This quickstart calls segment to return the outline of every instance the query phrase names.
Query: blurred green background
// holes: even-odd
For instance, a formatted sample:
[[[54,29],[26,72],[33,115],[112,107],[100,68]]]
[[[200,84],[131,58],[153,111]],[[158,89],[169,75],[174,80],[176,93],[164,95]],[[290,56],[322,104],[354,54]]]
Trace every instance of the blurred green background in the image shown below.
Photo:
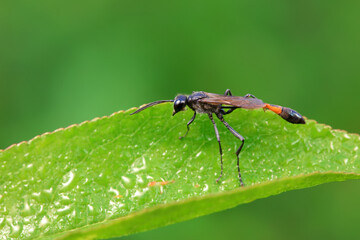
[[[0,1],[0,149],[5,148],[11,144],[30,139],[36,135],[73,124],[160,99],[171,99],[178,93],[190,93],[195,90],[222,93],[229,87],[236,96],[251,93],[267,102],[284,105],[295,109],[307,117],[350,132],[359,133],[360,73],[360,1],[305,0],[301,1],[232,1],[228,0],[218,1],[126,1],[86,1]],[[358,237],[360,186],[358,181],[342,183],[333,183],[309,189],[294,191],[261,200],[219,213],[128,237],[122,239],[200,239],[242,238],[251,239],[302,239],[306,238],[327,239],[346,239]]]

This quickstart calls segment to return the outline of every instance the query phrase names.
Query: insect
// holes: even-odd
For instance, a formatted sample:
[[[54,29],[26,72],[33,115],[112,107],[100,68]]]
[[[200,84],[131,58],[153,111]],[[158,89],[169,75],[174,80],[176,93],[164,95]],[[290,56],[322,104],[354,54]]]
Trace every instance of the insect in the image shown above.
[[[295,124],[305,124],[305,120],[299,113],[292,109],[276,105],[264,103],[262,100],[257,98],[251,94],[247,94],[244,96],[232,96],[230,89],[227,89],[223,95],[219,94],[209,93],[201,91],[197,91],[188,96],[184,95],[177,95],[174,100],[161,100],[150,103],[142,107],[129,115],[132,115],[138,113],[152,106],[167,102],[174,102],[174,109],[172,113],[173,117],[176,113],[185,110],[186,105],[194,111],[194,115],[187,124],[187,130],[185,135],[181,136],[180,139],[186,137],[190,129],[189,126],[195,119],[197,113],[202,114],[207,114],[213,125],[219,146],[221,169],[220,175],[215,182],[219,181],[223,174],[223,167],[222,150],[220,136],[214,120],[213,115],[217,117],[233,135],[242,142],[236,152],[237,160],[238,178],[241,186],[244,186],[241,176],[239,164],[239,155],[244,145],[245,138],[237,132],[225,121],[224,116],[239,108],[250,109],[255,109],[262,108],[265,110],[270,110],[289,122]]]

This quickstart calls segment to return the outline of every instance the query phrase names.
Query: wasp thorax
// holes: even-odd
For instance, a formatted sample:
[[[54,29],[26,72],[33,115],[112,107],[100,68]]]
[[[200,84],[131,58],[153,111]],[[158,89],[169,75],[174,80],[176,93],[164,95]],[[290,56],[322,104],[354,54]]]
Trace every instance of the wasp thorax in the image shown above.
[[[184,110],[186,106],[187,98],[185,95],[179,95],[175,98],[174,103],[174,108],[173,115],[174,115],[180,111]]]

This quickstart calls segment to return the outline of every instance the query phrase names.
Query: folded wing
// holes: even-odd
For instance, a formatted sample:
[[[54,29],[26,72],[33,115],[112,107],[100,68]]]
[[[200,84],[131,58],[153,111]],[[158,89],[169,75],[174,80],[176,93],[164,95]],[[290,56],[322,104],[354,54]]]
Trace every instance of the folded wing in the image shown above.
[[[247,97],[248,98],[236,96],[227,96],[215,94],[213,94],[205,93],[210,97],[199,99],[200,103],[201,102],[214,105],[223,105],[223,107],[234,107],[248,109],[254,109],[261,108],[265,107],[265,103],[260,99]]]

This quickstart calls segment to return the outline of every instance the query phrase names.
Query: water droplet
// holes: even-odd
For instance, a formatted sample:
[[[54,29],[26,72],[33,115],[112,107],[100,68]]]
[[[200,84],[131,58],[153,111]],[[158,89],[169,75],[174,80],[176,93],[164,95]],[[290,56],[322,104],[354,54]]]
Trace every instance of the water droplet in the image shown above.
[[[75,174],[71,171],[64,177],[69,179],[64,183],[62,183],[62,187],[64,188],[70,185],[74,178]]]
[[[140,171],[146,169],[146,161],[144,157],[142,157],[142,164],[138,162],[140,161],[138,159],[134,161],[134,162],[131,167],[131,173],[135,173]]]
[[[15,225],[14,226],[11,222],[10,227],[11,227],[11,231],[9,235],[10,237],[14,238],[18,238],[20,235],[22,231],[23,227],[23,226],[19,224]]]
[[[137,175],[136,176],[136,182],[140,183],[144,183],[144,181],[141,176]]]
[[[49,222],[48,218],[45,216],[41,219],[41,220],[39,224],[40,227],[42,227],[48,224]]]
[[[115,202],[110,200],[109,203],[110,209],[109,207],[108,213],[112,215],[116,212],[118,208],[123,208],[121,207],[125,206],[125,204],[120,202]]]
[[[300,140],[300,138],[291,143],[291,145],[293,145],[297,144]]]
[[[24,206],[21,213],[22,216],[28,216],[32,214],[30,206],[26,200],[24,203]]]
[[[65,206],[65,207],[58,209],[57,212],[60,216],[66,215],[70,213],[72,209],[71,206]]]
[[[125,183],[130,183],[130,179],[127,177],[123,176],[121,177]]]
[[[89,204],[88,203],[88,208],[90,212],[93,212],[94,211],[94,207]]]
[[[46,194],[47,193],[51,194],[53,190],[52,187],[49,189],[45,189],[43,190]]]
[[[143,191],[136,190],[134,194],[131,196],[132,198],[136,197],[140,197],[144,195],[149,189],[150,188],[144,188]]]
[[[344,136],[346,139],[350,139],[350,136],[349,135],[345,133]]]
[[[34,195],[32,196],[39,197],[41,193],[39,192],[35,192],[31,194]]]
[[[287,159],[286,162],[288,164],[295,159],[293,158],[289,158],[291,159]]]
[[[37,211],[38,215],[40,213],[42,213],[43,209],[43,205],[40,205],[40,208],[38,212]]]
[[[120,195],[119,191],[111,187],[110,188],[109,192],[111,192],[115,194],[115,196],[116,196]]]

